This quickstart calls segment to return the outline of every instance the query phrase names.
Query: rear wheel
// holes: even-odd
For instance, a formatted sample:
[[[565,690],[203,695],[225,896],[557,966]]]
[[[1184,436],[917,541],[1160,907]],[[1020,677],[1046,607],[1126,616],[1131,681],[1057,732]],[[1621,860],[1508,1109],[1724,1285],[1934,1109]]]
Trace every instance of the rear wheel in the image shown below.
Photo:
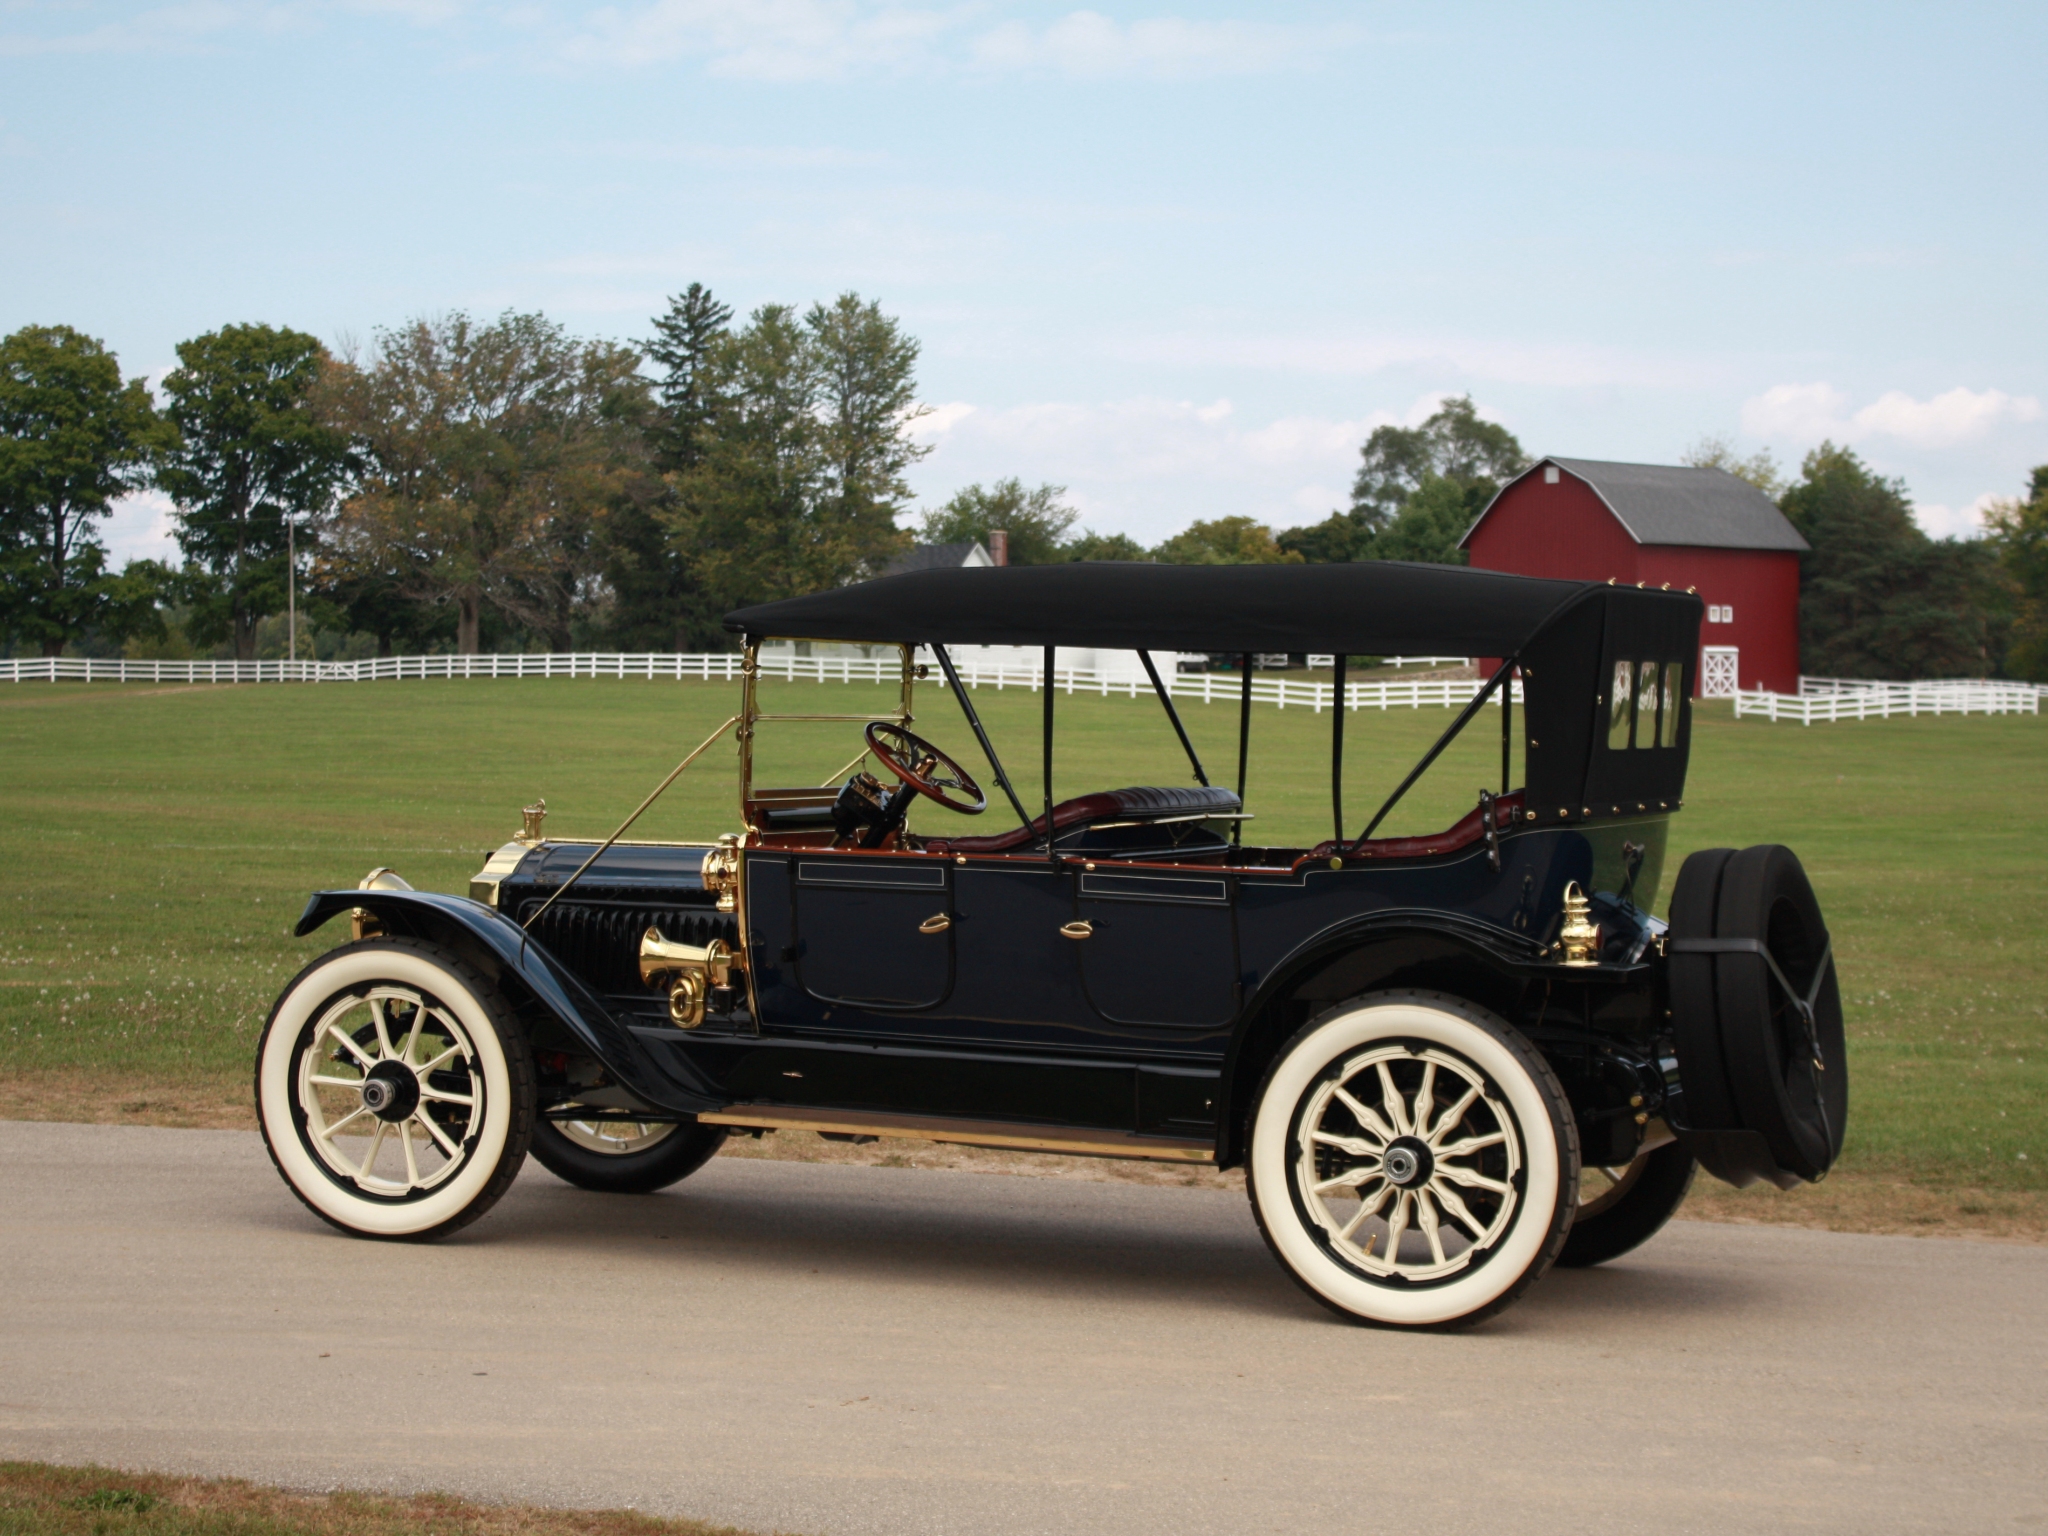
[[[1582,1175],[1579,1206],[1557,1263],[1567,1267],[1585,1267],[1611,1260],[1641,1245],[1662,1228],[1682,1203],[1690,1189],[1697,1167],[1694,1157],[1680,1145],[1668,1144],[1642,1155],[1623,1168],[1587,1167]]]
[[[537,1124],[531,1149],[535,1159],[559,1177],[582,1188],[603,1192],[644,1193],[668,1186],[696,1172],[715,1154],[726,1138],[727,1128],[694,1123],[644,1122],[603,1119],[544,1119]]]
[[[258,1047],[256,1086],[260,1128],[273,1161],[299,1198],[320,1217],[351,1233],[384,1238],[434,1238],[454,1231],[487,1211],[514,1181],[532,1134],[535,1091],[531,1057],[516,1020],[486,979],[452,952],[408,939],[376,939],[351,944],[320,957],[293,979],[274,1007]]]
[[[1563,1089],[1543,1057],[1512,1026],[1466,1001],[1436,993],[1388,992],[1349,1001],[1305,1027],[1278,1055],[1257,1098],[1247,1160],[1247,1188],[1261,1231],[1278,1259],[1310,1294],[1342,1315],[1376,1323],[1419,1326],[1474,1323],[1511,1304],[1550,1267],[1565,1239],[1576,1205],[1579,1171],[1576,1129]]]

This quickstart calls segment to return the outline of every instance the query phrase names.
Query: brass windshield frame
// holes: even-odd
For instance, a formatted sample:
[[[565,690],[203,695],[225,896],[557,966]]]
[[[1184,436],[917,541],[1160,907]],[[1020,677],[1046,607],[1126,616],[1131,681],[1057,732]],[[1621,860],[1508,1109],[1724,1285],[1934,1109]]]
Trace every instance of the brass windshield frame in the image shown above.
[[[764,637],[749,636],[746,640],[741,667],[742,695],[737,734],[740,761],[739,788],[740,811],[749,840],[758,837],[759,829],[750,818],[753,796],[755,726],[766,723],[852,723],[865,725],[878,717],[864,713],[763,713],[759,707],[760,644]],[[900,700],[896,713],[885,717],[901,728],[908,728],[915,718],[912,707],[916,679],[915,647],[898,643],[895,647],[900,657]],[[849,766],[848,772],[867,755],[865,749]],[[860,641],[826,641],[822,643],[874,644]]]

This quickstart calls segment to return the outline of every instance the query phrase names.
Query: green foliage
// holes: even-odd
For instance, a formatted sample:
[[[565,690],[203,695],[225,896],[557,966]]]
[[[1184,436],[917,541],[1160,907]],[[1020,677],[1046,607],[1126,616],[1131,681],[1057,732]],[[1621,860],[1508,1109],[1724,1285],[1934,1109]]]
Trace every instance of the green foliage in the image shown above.
[[[816,305],[801,320],[788,305],[757,308],[744,328],[715,338],[702,367],[710,418],[700,461],[666,476],[672,498],[659,513],[716,611],[838,584],[875,572],[907,542],[894,521],[909,495],[904,473],[926,450],[910,440],[917,344],[876,306],[848,293],[830,306]]]
[[[1100,534],[1085,529],[1063,546],[1064,557],[1070,561],[1142,561],[1148,559],[1148,551],[1134,539],[1125,534]]]
[[[1446,477],[1432,475],[1410,496],[1393,522],[1370,543],[1369,558],[1453,565],[1466,565],[1468,556],[1458,545],[1494,492],[1482,485],[1467,485]]]
[[[1350,509],[1334,512],[1321,523],[1286,530],[1277,537],[1280,549],[1311,563],[1389,559],[1465,565],[1459,542],[1505,480],[1527,468],[1528,460],[1515,436],[1505,426],[1479,418],[1470,396],[1448,399],[1419,428],[1377,427],[1364,445]]]
[[[715,413],[709,370],[714,349],[728,333],[733,312],[700,283],[693,282],[684,293],[670,297],[668,310],[653,322],[655,337],[642,344],[646,360],[658,366],[650,434],[654,467],[661,472],[685,471],[703,460]]]
[[[1770,451],[1764,448],[1747,458],[1741,457],[1729,437],[1708,434],[1700,438],[1680,456],[1681,463],[1695,467],[1720,469],[1751,485],[1776,502],[1784,494],[1787,485]]]
[[[1067,536],[1079,513],[1064,503],[1065,487],[1045,483],[1027,490],[1017,477],[995,481],[987,488],[975,483],[956,492],[943,506],[923,513],[920,535],[923,544],[940,544],[975,541],[987,548],[991,530],[1007,530],[1009,564],[1022,565],[1061,563],[1071,558]]]
[[[1801,560],[1800,633],[1802,671],[1824,675],[1892,678],[1986,675],[1992,671],[2003,593],[1991,551],[1985,544],[1930,540],[1914,521],[1903,482],[1875,476],[1851,450],[1825,442],[1804,458],[1801,480],[1786,492],[1781,504],[1788,518],[1813,547]]]
[[[92,628],[116,639],[156,627],[155,598],[161,568],[141,562],[119,575],[106,571],[106,552],[95,536],[95,525],[115,498],[147,483],[150,460],[172,437],[139,378],[123,382],[116,357],[99,341],[66,326],[26,326],[0,341],[0,627],[56,656],[69,640]]]
[[[1153,555],[1161,562],[1179,564],[1240,564],[1301,563],[1301,555],[1280,548],[1272,529],[1248,516],[1234,515],[1210,521],[1198,521],[1157,547]]]
[[[313,415],[309,403],[328,355],[315,337],[266,325],[232,325],[178,345],[181,366],[165,377],[166,415],[179,431],[179,441],[159,458],[155,483],[174,500],[178,521],[177,539],[188,563],[182,586],[189,606],[186,629],[199,645],[230,639],[237,659],[253,659],[256,626],[264,616],[286,607],[288,524],[324,511],[347,464],[348,441]]]
[[[648,393],[635,352],[611,343],[575,340],[542,315],[509,313],[483,326],[460,314],[378,333],[376,353],[363,365],[342,361],[327,368],[321,390],[323,419],[349,434],[361,469],[339,516],[324,570],[335,583],[387,583],[413,600],[454,606],[459,651],[476,652],[486,605],[514,621],[540,628],[567,649],[569,611],[593,559],[594,524],[643,471],[639,428]]]
[[[1449,479],[1463,488],[1484,488],[1481,506],[1502,483],[1527,467],[1528,460],[1516,438],[1505,426],[1479,418],[1470,395],[1447,399],[1419,428],[1382,427],[1375,429],[1361,450],[1361,465],[1354,482],[1351,515],[1354,522],[1376,533],[1387,525],[1431,478]]]
[[[1985,517],[1990,543],[2017,600],[2006,658],[2009,675],[2034,681],[2048,681],[2048,464],[2033,469],[2027,500],[2000,502]]]

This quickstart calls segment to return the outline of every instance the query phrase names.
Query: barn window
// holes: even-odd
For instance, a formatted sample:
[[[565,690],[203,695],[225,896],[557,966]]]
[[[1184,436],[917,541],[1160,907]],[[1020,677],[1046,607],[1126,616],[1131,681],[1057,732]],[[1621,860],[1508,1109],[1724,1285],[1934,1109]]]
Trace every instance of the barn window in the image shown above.
[[[1709,605],[1708,612],[1708,623],[1725,624],[1733,622],[1733,612],[1732,605]]]
[[[1554,485],[1560,483],[1560,472],[1557,466],[1551,465],[1544,468],[1543,484]]]

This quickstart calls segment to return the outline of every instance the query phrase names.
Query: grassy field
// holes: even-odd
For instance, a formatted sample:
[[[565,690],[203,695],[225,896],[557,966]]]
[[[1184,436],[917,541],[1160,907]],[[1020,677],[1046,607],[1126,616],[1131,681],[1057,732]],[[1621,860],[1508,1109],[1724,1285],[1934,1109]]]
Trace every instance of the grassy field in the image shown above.
[[[629,1510],[573,1511],[479,1504],[437,1493],[402,1499],[361,1493],[294,1494],[234,1479],[204,1479],[21,1462],[0,1462],[0,1532],[7,1536],[749,1536],[738,1528],[648,1517]]]
[[[737,705],[727,684],[531,680],[238,688],[17,685],[0,692],[0,843],[10,875],[0,897],[0,1114],[215,1123],[245,1113],[250,1055],[268,1003],[289,974],[336,939],[337,927],[298,941],[288,931],[309,889],[353,884],[372,865],[391,864],[417,886],[460,891],[485,854],[516,830],[520,805],[545,794],[553,833],[600,836]],[[1834,931],[1848,1009],[1854,1110],[1843,1171],[1798,1208],[1823,1212],[1879,1186],[1908,1222],[1942,1227],[1972,1215],[2048,1231],[2048,1131],[2042,1110],[2048,1081],[2048,721],[2036,717],[1896,720],[1810,727],[1734,721],[1723,705],[1700,710],[1687,810],[1676,820],[1669,872],[1691,847],[1781,840],[1806,859]],[[1187,782],[1185,761],[1149,700],[1060,696],[1058,794],[1137,782]],[[1254,714],[1250,801],[1257,841],[1305,842],[1329,835],[1328,715],[1260,706]],[[1428,709],[1348,716],[1346,818],[1354,830],[1450,717]],[[1430,830],[1452,821],[1498,773],[1497,725],[1490,711],[1412,794],[1386,830]],[[722,742],[677,784],[634,835],[706,837],[735,827],[733,750]],[[822,782],[855,752],[855,726],[764,728],[763,782]],[[1038,696],[982,689],[975,697],[1029,804],[1038,798]],[[775,708],[858,713],[885,707],[885,689],[783,684]],[[1185,713],[1216,779],[1234,771],[1235,707],[1191,705]],[[942,693],[928,686],[919,701],[923,728],[978,769],[969,734]],[[924,830],[966,825],[941,811],[919,812]],[[999,801],[976,831],[1008,823]]]

